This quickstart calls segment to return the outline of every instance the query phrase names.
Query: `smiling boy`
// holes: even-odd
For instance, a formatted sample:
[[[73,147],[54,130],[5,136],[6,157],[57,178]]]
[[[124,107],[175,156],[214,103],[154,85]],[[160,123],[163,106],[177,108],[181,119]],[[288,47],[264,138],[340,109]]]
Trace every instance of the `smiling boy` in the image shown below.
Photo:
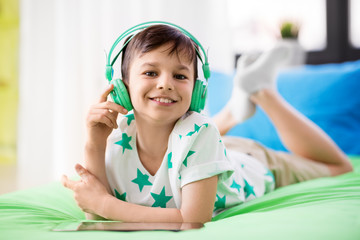
[[[275,153],[253,143],[249,144],[230,139],[237,150],[226,150],[217,128],[208,117],[189,110],[192,100],[194,85],[197,75],[197,65],[196,44],[182,32],[168,25],[156,25],[146,28],[132,38],[123,51],[122,71],[123,81],[127,87],[133,107],[133,114],[128,114],[117,123],[118,113],[127,114],[123,107],[106,99],[115,86],[110,85],[102,94],[98,103],[91,107],[87,119],[87,129],[88,135],[85,148],[85,168],[77,164],[76,169],[82,179],[78,181],[72,181],[64,177],[63,184],[74,191],[76,201],[85,212],[109,219],[130,222],[207,222],[215,215],[231,207],[264,195],[278,186],[294,183],[293,179],[304,176],[303,180],[324,176],[336,175],[352,170],[351,165],[346,157],[330,139],[317,127],[298,113],[282,99],[272,87],[271,77],[264,75],[251,80],[251,72],[246,76],[249,86],[257,86],[244,95],[245,99],[261,106],[274,122],[285,142],[299,156]],[[216,120],[221,131],[227,132],[227,125],[235,125],[234,114],[226,108]],[[266,56],[252,66],[267,64],[277,58],[285,58],[283,49],[274,49],[274,56]],[[287,170],[273,175],[276,169],[268,169],[282,165]],[[254,150],[259,159],[247,154],[249,150]],[[286,162],[295,162],[291,168]],[[278,164],[280,158],[285,160]],[[239,87],[237,82],[235,88]]]
[[[221,170],[216,172],[211,176],[186,177],[186,172],[181,180],[180,169],[192,166],[189,160],[184,162],[192,144],[188,140],[192,137],[185,135],[194,130],[195,123],[207,125],[206,118],[196,113],[188,113],[195,81],[197,77],[197,59],[195,45],[192,40],[176,29],[165,25],[157,25],[145,29],[134,37],[123,52],[122,76],[130,96],[134,111],[120,122],[118,129],[117,115],[126,111],[123,107],[107,100],[107,96],[114,89],[111,84],[102,95],[100,101],[90,109],[87,121],[88,131],[88,138],[86,143],[85,158],[86,170],[77,164],[77,170],[84,172],[90,171],[94,176],[85,179],[92,183],[83,183],[75,197],[83,210],[110,219],[137,222],[205,222],[211,220],[216,196],[218,174],[232,170],[227,162],[222,144],[220,144],[221,151],[216,151],[212,158],[222,159],[225,163]],[[212,141],[219,143],[219,134],[214,126],[213,131],[216,137]],[[198,120],[194,122],[190,116],[194,114]],[[176,150],[178,144],[187,146]],[[105,148],[106,150],[106,173],[105,170]],[[90,195],[92,200],[86,200]],[[95,180],[95,176],[102,184]],[[114,128],[113,133],[108,137]]]

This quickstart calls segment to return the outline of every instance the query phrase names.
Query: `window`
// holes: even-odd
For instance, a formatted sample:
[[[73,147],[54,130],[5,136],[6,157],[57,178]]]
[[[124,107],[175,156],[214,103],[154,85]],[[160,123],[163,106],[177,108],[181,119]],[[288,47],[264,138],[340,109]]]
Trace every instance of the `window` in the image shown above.
[[[349,22],[350,28],[349,35],[351,45],[356,48],[360,48],[360,2],[359,0],[350,0],[349,5],[350,20]]]
[[[258,0],[254,1],[242,0],[228,0],[228,20],[233,33],[232,40],[233,50],[238,53],[251,50],[262,50],[271,46],[280,36],[279,27],[282,21],[291,21],[300,24],[299,41],[306,51],[319,51],[326,48],[326,0],[274,0],[270,1],[266,0]]]

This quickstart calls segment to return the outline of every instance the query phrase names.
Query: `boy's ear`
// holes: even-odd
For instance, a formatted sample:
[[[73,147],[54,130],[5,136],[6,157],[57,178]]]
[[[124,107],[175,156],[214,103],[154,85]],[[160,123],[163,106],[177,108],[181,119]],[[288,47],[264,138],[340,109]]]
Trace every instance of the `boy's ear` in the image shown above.
[[[122,80],[123,82],[129,97],[130,101],[131,101],[130,93],[129,88],[129,81],[127,80]]]
[[[127,90],[128,90],[129,86],[129,84],[127,83],[129,83],[127,79],[122,79],[122,81],[124,84]]]

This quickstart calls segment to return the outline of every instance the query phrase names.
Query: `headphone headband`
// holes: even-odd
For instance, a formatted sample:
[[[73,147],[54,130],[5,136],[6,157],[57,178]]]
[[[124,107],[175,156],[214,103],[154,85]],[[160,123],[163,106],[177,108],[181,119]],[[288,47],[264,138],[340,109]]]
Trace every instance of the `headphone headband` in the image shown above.
[[[202,63],[202,68],[204,76],[207,82],[210,77],[210,71],[207,54],[206,53],[204,49],[198,40],[191,34],[188,31],[181,27],[177,25],[168,22],[162,21],[151,21],[149,22],[145,22],[137,25],[127,30],[119,36],[112,46],[109,52],[109,54],[107,58],[106,73],[106,77],[110,82],[112,79],[113,75],[113,71],[112,67],[120,53],[122,52],[124,48],[130,41],[135,35],[125,42],[119,52],[111,62],[111,55],[118,43],[131,34],[135,32],[157,24],[161,24],[166,25],[173,27],[177,29],[185,35],[187,36],[194,42],[198,45],[203,54],[204,58],[204,61],[201,57],[201,55],[197,49],[196,47],[195,49]]]

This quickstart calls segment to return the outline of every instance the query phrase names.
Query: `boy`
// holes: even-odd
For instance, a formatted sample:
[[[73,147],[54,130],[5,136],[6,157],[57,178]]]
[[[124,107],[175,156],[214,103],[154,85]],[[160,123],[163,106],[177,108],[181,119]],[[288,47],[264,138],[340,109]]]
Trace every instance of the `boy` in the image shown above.
[[[86,212],[109,219],[130,222],[206,222],[211,220],[212,216],[230,207],[260,196],[274,189],[274,176],[269,170],[272,166],[261,156],[257,159],[248,155],[243,143],[236,145],[237,140],[232,141],[236,146],[235,151],[226,151],[216,128],[209,119],[195,112],[188,112],[190,104],[194,82],[197,77],[197,61],[194,43],[180,31],[166,25],[156,25],[147,28],[136,35],[129,43],[123,53],[122,75],[129,92],[134,111],[118,124],[117,119],[118,113],[124,114],[128,112],[122,107],[106,99],[113,88],[111,84],[102,95],[99,102],[91,107],[87,120],[88,134],[85,150],[85,159],[86,169],[79,165],[75,166],[82,180],[77,182],[63,178],[63,184],[74,191],[79,206]],[[245,106],[253,103],[258,104],[266,111],[273,120],[288,147],[296,153],[315,161],[321,173],[315,177],[340,174],[352,169],[344,154],[323,133],[297,113],[283,101],[272,87],[269,77],[244,76],[240,74],[234,79],[239,82],[235,88],[241,89],[243,98],[234,97],[230,102],[243,101]],[[231,104],[215,118],[221,132],[226,132],[229,126],[223,123],[235,124],[239,118],[233,110],[236,104]],[[268,63],[268,59],[260,58],[255,65],[251,64],[246,72],[251,72],[251,67]],[[300,130],[288,134],[288,127]],[[310,145],[301,143],[310,136]],[[273,54],[282,56],[280,50],[276,50]],[[257,147],[255,153],[262,147]]]

